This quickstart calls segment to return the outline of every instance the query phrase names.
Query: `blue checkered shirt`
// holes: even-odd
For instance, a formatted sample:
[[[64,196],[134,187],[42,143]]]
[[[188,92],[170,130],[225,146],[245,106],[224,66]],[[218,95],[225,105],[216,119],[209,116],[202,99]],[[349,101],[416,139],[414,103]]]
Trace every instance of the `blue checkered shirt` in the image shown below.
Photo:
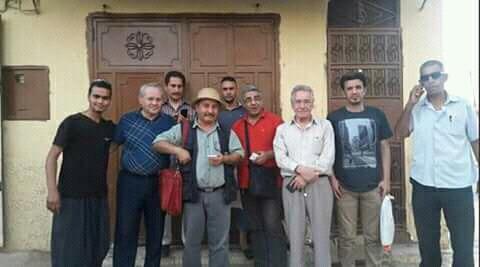
[[[162,113],[152,120],[148,120],[142,115],[140,111],[134,111],[124,114],[121,118],[116,129],[114,137],[114,142],[123,146],[121,160],[121,169],[133,173],[140,175],[155,175],[160,169],[168,167],[169,163],[169,156],[165,154],[161,154],[153,150],[152,146],[152,142],[157,135],[171,128],[176,123],[172,117]]]

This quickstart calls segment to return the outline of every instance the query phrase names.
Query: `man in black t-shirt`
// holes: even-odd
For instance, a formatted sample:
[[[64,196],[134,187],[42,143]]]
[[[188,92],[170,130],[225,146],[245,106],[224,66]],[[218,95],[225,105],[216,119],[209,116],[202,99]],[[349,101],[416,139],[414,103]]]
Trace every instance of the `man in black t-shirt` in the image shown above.
[[[346,97],[347,105],[329,114],[327,118],[331,122],[335,132],[335,139],[336,157],[334,167],[334,175],[330,177],[332,188],[336,197],[337,219],[339,234],[339,244],[338,255],[343,267],[351,267],[355,266],[354,250],[357,227],[357,215],[360,208],[366,259],[366,266],[382,266],[382,257],[379,236],[379,218],[381,201],[390,190],[390,164],[391,159],[389,142],[392,132],[384,113],[379,109],[364,105],[364,97],[366,93],[366,77],[360,72],[343,75],[339,83]]]
[[[47,207],[53,214],[51,249],[52,267],[83,266],[100,267],[109,249],[109,225],[107,201],[107,189],[106,176],[110,143],[113,137],[115,125],[109,120],[105,120],[102,116],[111,103],[111,85],[105,80],[95,80],[90,85],[88,93],[89,108],[85,111],[68,116],[60,125],[46,159],[47,195]],[[57,160],[62,153],[63,159],[57,184]]]

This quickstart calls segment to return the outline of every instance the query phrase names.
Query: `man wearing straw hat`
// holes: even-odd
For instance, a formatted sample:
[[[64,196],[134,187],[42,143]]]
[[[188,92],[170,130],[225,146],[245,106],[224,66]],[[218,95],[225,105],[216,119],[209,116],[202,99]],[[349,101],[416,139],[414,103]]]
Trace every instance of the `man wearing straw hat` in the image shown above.
[[[238,137],[230,130],[226,131],[217,121],[219,109],[221,105],[220,95],[214,88],[203,88],[198,93],[197,97],[193,103],[197,116],[196,120],[190,124],[185,144],[182,144],[182,124],[178,124],[173,127],[169,131],[159,134],[153,142],[154,149],[160,153],[174,154],[181,165],[183,180],[184,219],[185,243],[183,258],[183,266],[190,267],[201,267],[201,242],[206,228],[208,236],[209,260],[209,267],[218,267],[229,266],[229,254],[230,204],[236,197],[237,186],[233,171],[234,167],[242,158],[244,154]]]

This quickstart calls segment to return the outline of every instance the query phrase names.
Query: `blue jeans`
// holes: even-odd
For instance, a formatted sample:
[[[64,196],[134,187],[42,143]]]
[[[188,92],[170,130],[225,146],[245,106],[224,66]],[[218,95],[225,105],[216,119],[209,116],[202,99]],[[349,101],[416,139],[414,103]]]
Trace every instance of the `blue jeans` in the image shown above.
[[[287,262],[287,258],[286,254],[287,250],[287,240],[282,225],[282,211],[280,199],[280,195],[275,199],[255,197],[246,190],[242,190],[242,202],[246,212],[247,212],[252,235],[252,246],[255,264],[256,267],[279,267],[286,266]]]
[[[250,226],[248,220],[248,216],[244,209],[240,208],[232,208],[231,212],[232,214],[232,218],[234,215],[236,219],[235,221],[237,230],[240,232],[246,233],[250,231]]]
[[[420,267],[441,266],[440,235],[441,237],[440,224],[441,211],[443,211],[447,226],[450,233],[451,244],[453,252],[453,267],[473,267],[474,223],[474,208],[472,187],[461,188],[457,189],[447,189],[425,186],[411,179],[413,187],[412,202],[414,216],[417,235],[419,240],[419,246],[421,257]]]
[[[158,182],[156,176],[141,176],[123,171],[121,171],[118,178],[117,185],[117,213],[115,233],[115,240],[113,260],[113,266],[118,267],[131,267],[135,266],[135,262],[141,217],[143,212],[146,232],[146,253],[144,267],[159,267],[161,258],[161,247],[165,213],[161,211],[158,190]]]

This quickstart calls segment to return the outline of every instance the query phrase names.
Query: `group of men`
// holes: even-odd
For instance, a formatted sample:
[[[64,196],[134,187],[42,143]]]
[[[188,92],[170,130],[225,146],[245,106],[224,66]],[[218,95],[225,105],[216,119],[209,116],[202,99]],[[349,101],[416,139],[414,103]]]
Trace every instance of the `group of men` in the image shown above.
[[[311,228],[315,266],[331,266],[330,235],[332,216],[336,216],[339,232],[339,259],[343,267],[355,266],[354,247],[357,228],[357,214],[361,215],[367,266],[382,266],[382,250],[379,239],[380,202],[390,191],[390,150],[389,141],[393,134],[385,115],[380,109],[365,105],[367,79],[362,72],[347,73],[339,80],[347,104],[322,119],[313,115],[315,101],[313,89],[305,85],[295,85],[290,94],[294,118],[284,122],[280,116],[265,110],[262,91],[254,85],[245,85],[238,96],[236,79],[224,76],[220,84],[221,94],[214,88],[201,88],[191,106],[183,99],[184,75],[176,70],[165,74],[166,98],[161,84],[151,83],[143,85],[139,92],[140,109],[123,115],[117,126],[102,117],[111,102],[112,86],[102,79],[91,82],[88,95],[89,107],[86,111],[69,116],[60,125],[46,161],[47,187],[47,208],[54,213],[52,231],[52,266],[101,266],[110,245],[106,179],[109,151],[122,145],[121,166],[117,182],[115,239],[113,260],[114,266],[134,266],[140,222],[143,213],[146,233],[146,253],[144,266],[160,266],[162,250],[168,249],[171,239],[170,221],[160,209],[157,183],[159,169],[179,166],[183,177],[183,214],[182,219],[183,267],[201,267],[201,244],[206,230],[208,239],[209,266],[220,267],[229,266],[229,238],[231,206],[239,191],[242,204],[247,215],[255,266],[304,266],[303,250],[307,221]],[[411,178],[413,189],[412,204],[423,267],[441,265],[440,242],[440,212],[444,212],[452,242],[454,266],[473,266],[473,242],[474,220],[472,185],[475,181],[474,155],[478,161],[478,128],[477,115],[468,103],[447,93],[444,86],[447,76],[440,61],[430,60],[420,66],[420,83],[414,87],[396,128],[397,137],[405,137],[413,133],[413,160]],[[253,165],[278,170],[280,175],[269,177],[276,181],[273,196],[261,196],[252,191]],[[63,159],[58,182],[56,178],[57,160],[62,153]],[[332,213],[335,202],[336,214]]]

